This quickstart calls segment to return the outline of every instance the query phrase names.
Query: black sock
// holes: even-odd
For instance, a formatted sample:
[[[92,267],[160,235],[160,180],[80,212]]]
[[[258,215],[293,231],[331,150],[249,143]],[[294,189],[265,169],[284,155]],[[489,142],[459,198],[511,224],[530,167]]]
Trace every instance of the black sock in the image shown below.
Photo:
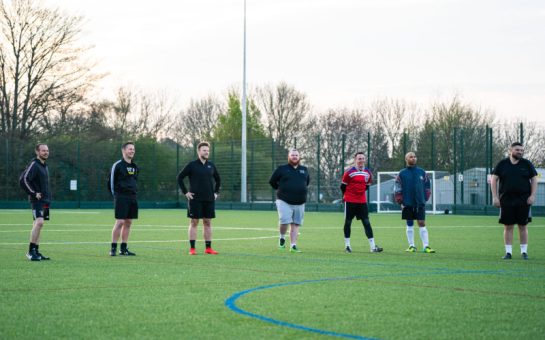
[[[111,244],[111,248],[114,250],[118,249],[117,248],[117,242],[112,242]]]
[[[211,242],[213,241],[205,241],[205,247],[207,248],[211,248]]]
[[[368,219],[364,219],[362,222],[364,227],[365,233],[367,238],[369,239],[374,237],[373,235],[373,231],[369,220]]]
[[[34,243],[30,243],[29,246],[29,253],[32,252],[33,249],[37,249],[37,245]]]
[[[285,238],[280,238],[279,244],[281,245],[279,246],[284,246],[286,241]]]
[[[190,248],[195,248],[195,246],[196,240],[192,240],[188,241],[190,242]]]
[[[126,250],[127,248],[127,243],[123,243],[122,241],[121,246],[121,250]]]
[[[343,226],[344,233],[344,237],[346,238],[350,238],[351,234],[351,226],[352,220],[345,219],[344,228]]]

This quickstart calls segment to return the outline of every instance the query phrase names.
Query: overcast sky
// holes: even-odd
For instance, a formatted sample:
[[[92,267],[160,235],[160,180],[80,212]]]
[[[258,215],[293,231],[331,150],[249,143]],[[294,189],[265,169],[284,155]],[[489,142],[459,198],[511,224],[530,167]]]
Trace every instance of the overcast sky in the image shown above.
[[[501,118],[545,122],[545,0],[247,0],[247,78],[249,86],[272,84],[285,81],[308,95],[311,103],[319,111],[331,107],[354,107],[381,97],[393,97],[425,105],[437,99],[447,99],[456,93],[474,106],[492,110]],[[57,6],[69,13],[85,16],[84,43],[94,45],[90,55],[99,62],[100,71],[110,72],[100,85],[104,93],[123,85],[131,85],[150,92],[162,90],[177,96],[181,104],[211,93],[222,95],[229,86],[242,84],[243,0],[45,0],[45,4]]]

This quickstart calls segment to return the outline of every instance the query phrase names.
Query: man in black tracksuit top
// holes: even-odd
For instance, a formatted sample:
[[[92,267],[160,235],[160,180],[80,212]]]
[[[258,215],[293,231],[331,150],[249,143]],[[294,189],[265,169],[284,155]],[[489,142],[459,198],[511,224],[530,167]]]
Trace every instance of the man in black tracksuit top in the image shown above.
[[[189,255],[197,255],[195,247],[199,219],[203,219],[203,234],[205,241],[205,254],[219,254],[211,246],[212,238],[211,219],[215,218],[215,202],[219,193],[221,182],[220,176],[214,164],[208,160],[210,143],[204,142],[200,142],[197,147],[198,159],[188,163],[178,175],[177,180],[180,188],[188,200],[187,217],[191,219],[188,231],[190,246]],[[184,177],[189,177],[189,191],[184,183]]]
[[[300,251],[297,247],[297,240],[299,232],[299,227],[303,224],[305,204],[307,197],[308,187],[310,180],[308,169],[304,166],[300,165],[300,159],[299,152],[295,149],[290,149],[288,156],[288,164],[283,165],[278,167],[271,176],[269,183],[272,188],[276,190],[277,196],[276,202],[279,218],[279,231],[280,235],[279,242],[279,249],[285,249],[285,236],[287,231],[288,225],[291,225],[290,230],[290,242],[291,240],[290,252],[299,253]]]
[[[120,235],[122,241],[119,255],[128,256],[134,256],[136,254],[128,250],[127,244],[132,224],[132,220],[138,218],[137,187],[138,171],[138,167],[132,160],[135,154],[135,146],[133,142],[128,142],[123,144],[122,149],[122,158],[113,164],[110,174],[108,184],[109,189],[114,198],[115,216],[116,221],[112,231],[112,239],[110,256],[116,256],[117,245]]]
[[[25,192],[29,195],[29,200],[31,203],[34,220],[30,238],[29,250],[27,254],[27,258],[32,261],[49,260],[50,258],[45,256],[39,252],[39,245],[40,233],[45,220],[49,220],[49,205],[51,201],[51,195],[49,187],[49,173],[46,161],[49,155],[48,145],[39,143],[35,148],[36,158],[31,161],[19,178],[20,185]]]

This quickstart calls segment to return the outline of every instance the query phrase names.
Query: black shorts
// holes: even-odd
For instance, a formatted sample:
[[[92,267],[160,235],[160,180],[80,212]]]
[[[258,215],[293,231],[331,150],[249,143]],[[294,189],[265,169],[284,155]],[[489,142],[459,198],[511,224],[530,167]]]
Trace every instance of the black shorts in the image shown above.
[[[215,201],[198,201],[193,199],[188,201],[187,217],[193,219],[211,218],[215,218]]]
[[[344,215],[345,213],[345,220],[351,220],[355,217],[359,220],[364,220],[369,218],[368,212],[368,208],[367,203],[359,203],[345,202]]]
[[[42,218],[45,220],[49,220],[49,204],[38,201],[34,202],[31,202],[33,218],[34,221],[38,218]]]
[[[402,214],[401,215],[403,220],[414,220],[421,221],[425,220],[425,206],[416,207],[408,206],[404,206],[402,210]]]
[[[506,206],[502,206],[500,209],[500,216],[499,223],[506,225],[512,225],[516,224],[520,225],[524,225],[528,224],[531,220],[530,205],[526,205]]]
[[[136,198],[126,197],[119,196],[114,199],[115,215],[115,219],[138,219],[138,203]]]

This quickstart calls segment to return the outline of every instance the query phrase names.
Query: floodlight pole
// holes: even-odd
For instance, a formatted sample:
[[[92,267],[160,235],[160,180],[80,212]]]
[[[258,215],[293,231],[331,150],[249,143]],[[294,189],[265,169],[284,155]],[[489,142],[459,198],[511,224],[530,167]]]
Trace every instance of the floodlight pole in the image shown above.
[[[243,80],[242,85],[243,89],[242,104],[242,123],[241,146],[241,202],[246,204],[247,200],[247,161],[246,148],[247,140],[246,132],[247,134],[246,119],[247,115],[246,94],[246,0],[244,0],[244,27],[243,50]]]

